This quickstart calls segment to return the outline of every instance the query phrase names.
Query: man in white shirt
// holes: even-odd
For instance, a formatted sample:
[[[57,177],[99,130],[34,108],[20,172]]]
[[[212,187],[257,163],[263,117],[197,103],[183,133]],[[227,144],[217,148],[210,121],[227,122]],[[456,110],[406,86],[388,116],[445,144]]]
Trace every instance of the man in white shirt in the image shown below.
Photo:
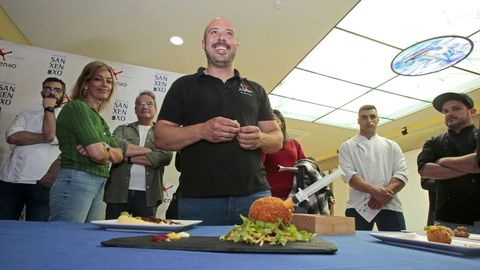
[[[8,143],[15,145],[0,171],[0,219],[6,219],[19,220],[24,206],[26,210],[25,219],[31,221],[47,221],[49,217],[49,189],[37,183],[47,171],[50,166],[60,153],[56,136],[56,117],[60,110],[65,94],[65,83],[60,79],[53,77],[48,77],[42,84],[42,109],[35,111],[25,111],[18,114],[10,127],[6,132],[6,138]]]
[[[374,105],[364,105],[359,109],[358,118],[358,123],[360,127],[360,133],[342,144],[339,150],[339,158],[340,166],[344,173],[343,180],[350,185],[349,199],[347,203],[346,216],[355,218],[356,230],[372,230],[375,223],[379,231],[399,231],[405,229],[405,222],[402,210],[402,206],[397,194],[404,186],[408,180],[408,172],[403,153],[397,143],[376,134],[376,128],[379,122],[377,110]]]

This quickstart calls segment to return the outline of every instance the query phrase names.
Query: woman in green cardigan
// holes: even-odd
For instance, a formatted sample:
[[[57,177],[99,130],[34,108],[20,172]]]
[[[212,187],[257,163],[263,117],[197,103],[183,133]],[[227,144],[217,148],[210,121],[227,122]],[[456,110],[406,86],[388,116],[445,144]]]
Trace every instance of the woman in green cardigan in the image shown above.
[[[108,175],[111,164],[121,162],[123,158],[121,149],[117,145],[110,132],[107,124],[99,113],[106,105],[112,96],[115,83],[113,69],[101,61],[93,61],[85,66],[76,82],[72,91],[72,102],[64,106],[57,120],[57,136],[61,153],[60,159],[62,168],[50,192],[50,221],[65,221],[83,223],[96,219],[102,203],[105,182]]]

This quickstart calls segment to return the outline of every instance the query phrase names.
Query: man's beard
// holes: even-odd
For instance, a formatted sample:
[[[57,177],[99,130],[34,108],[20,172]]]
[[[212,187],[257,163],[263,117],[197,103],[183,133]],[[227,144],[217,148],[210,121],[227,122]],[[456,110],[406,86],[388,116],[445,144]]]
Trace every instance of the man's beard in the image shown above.
[[[66,94],[61,94],[63,95],[59,98],[57,100],[55,108],[59,107],[63,104],[64,96]]]
[[[468,125],[468,121],[462,121],[462,119],[460,119],[456,118],[454,122],[448,123],[447,126],[448,128],[453,130],[457,130],[464,127]]]
[[[65,97],[65,93],[64,93],[60,96],[62,97],[57,98],[55,95],[51,94],[48,96],[44,96],[42,93],[42,98],[54,98],[56,99],[56,103],[55,108],[56,108],[60,107],[63,103],[64,97]]]

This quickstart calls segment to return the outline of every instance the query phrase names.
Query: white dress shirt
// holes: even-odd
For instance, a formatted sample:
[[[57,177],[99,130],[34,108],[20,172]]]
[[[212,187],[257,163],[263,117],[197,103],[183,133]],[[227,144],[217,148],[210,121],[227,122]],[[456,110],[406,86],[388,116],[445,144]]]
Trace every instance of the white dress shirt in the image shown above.
[[[4,163],[0,172],[0,180],[5,182],[29,184],[34,184],[45,174],[52,163],[60,154],[58,143],[56,138],[50,143],[42,143],[20,146],[16,145]],[[44,110],[37,111],[25,111],[18,114],[9,128],[6,132],[6,138],[15,133],[21,131],[27,131],[35,133],[42,133],[42,129]],[[55,108],[55,115],[57,116],[61,108]]]

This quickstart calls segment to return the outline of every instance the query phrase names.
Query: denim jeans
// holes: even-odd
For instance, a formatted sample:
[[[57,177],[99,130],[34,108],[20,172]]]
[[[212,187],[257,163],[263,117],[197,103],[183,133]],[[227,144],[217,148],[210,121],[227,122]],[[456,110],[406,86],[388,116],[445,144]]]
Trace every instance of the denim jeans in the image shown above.
[[[398,231],[405,230],[406,228],[404,217],[402,212],[400,212],[389,210],[381,210],[377,215],[371,222],[367,222],[356,210],[352,208],[348,208],[345,212],[345,216],[355,218],[355,226],[356,230],[360,230],[371,231],[373,228],[375,222],[379,231]]]
[[[227,225],[242,224],[240,216],[241,214],[248,218],[248,212],[251,205],[257,199],[271,196],[270,190],[268,190],[245,196],[229,197],[190,198],[180,198],[179,203],[179,215],[180,219],[195,220],[203,220],[202,225]]]
[[[49,189],[39,184],[30,184],[12,183],[0,181],[0,219],[18,220],[25,205],[26,214],[25,219],[28,221],[48,221],[49,215]]]
[[[123,211],[129,212],[133,216],[150,217],[154,217],[157,211],[157,207],[146,207],[146,191],[128,190],[128,203],[107,203],[106,210],[105,219],[117,219]]]
[[[78,170],[65,168],[61,170],[50,192],[50,221],[64,221],[80,223],[85,223],[97,219],[98,214],[102,204],[104,189],[106,178]]]

